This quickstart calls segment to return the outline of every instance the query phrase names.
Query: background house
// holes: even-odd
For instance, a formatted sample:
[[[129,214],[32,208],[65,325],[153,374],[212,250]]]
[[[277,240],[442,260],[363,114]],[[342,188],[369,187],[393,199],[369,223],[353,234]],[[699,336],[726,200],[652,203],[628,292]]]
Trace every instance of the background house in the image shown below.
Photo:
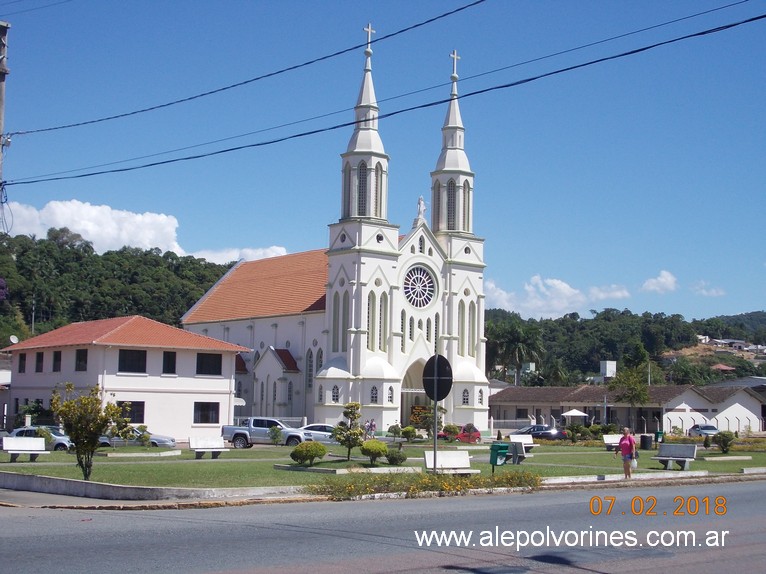
[[[511,430],[532,422],[562,426],[571,422],[601,423],[606,422],[629,427],[640,433],[650,433],[660,430],[671,432],[674,427],[685,434],[693,424],[710,423],[721,429],[741,432],[757,432],[763,429],[762,413],[764,397],[747,387],[698,387],[691,385],[658,385],[648,387],[649,399],[645,404],[633,406],[617,400],[617,393],[597,385],[582,385],[577,387],[510,387],[489,397],[490,413],[493,429]],[[562,420],[562,413],[574,408],[586,413],[588,417],[569,421]]]
[[[232,423],[235,395],[235,366],[237,354],[251,349],[178,329],[140,316],[131,316],[88,322],[74,323],[5,348],[12,356],[9,419],[5,426],[11,425],[22,406],[36,401],[48,409],[53,388],[69,381],[82,390],[98,385],[104,390],[106,402],[131,402],[130,416],[134,424],[144,424],[153,432],[184,440],[191,436],[218,434],[221,425]]]

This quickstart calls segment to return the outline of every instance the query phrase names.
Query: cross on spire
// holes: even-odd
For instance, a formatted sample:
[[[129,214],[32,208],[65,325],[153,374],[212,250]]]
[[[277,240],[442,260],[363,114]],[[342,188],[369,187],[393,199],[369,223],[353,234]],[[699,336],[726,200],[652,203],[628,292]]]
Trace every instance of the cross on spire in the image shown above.
[[[367,49],[370,49],[371,39],[371,35],[377,32],[372,28],[371,23],[368,23],[367,27],[362,30],[366,32],[367,32]]]
[[[457,50],[453,50],[449,57],[453,59],[453,76],[457,76],[457,61],[462,58],[460,58],[457,53]]]

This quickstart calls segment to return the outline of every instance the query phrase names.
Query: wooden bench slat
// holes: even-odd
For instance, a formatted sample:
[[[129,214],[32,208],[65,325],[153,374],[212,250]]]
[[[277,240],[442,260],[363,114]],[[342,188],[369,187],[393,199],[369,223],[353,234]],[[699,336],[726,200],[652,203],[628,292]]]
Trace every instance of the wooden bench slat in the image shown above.
[[[441,451],[437,453],[436,468],[436,472],[447,474],[477,474],[481,472],[479,469],[472,469],[470,465],[470,458],[467,451]],[[434,472],[434,455],[433,451],[425,451],[424,454],[425,467],[428,472]]]
[[[697,444],[679,444],[661,443],[658,452],[656,456],[651,457],[652,460],[659,460],[667,470],[671,470],[673,462],[677,463],[683,470],[690,470],[691,462],[695,460],[696,456]]]

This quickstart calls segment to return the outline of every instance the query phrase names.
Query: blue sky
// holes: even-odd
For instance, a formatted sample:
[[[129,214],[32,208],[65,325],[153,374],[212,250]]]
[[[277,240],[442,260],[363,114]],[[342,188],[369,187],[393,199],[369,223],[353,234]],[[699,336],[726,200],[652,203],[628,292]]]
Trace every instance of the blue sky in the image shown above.
[[[33,133],[37,130],[127,113],[229,86],[363,44],[368,21],[379,38],[469,4],[471,0],[272,2],[0,0],[0,19],[10,22],[4,132],[13,134],[2,165],[8,201],[3,210],[12,234],[45,235],[47,228],[67,226],[92,241],[99,252],[127,245],[195,255],[222,262],[326,247],[328,227],[340,214],[340,157],[352,132],[350,127],[171,165],[78,179],[22,184],[51,174],[72,175],[133,166],[253,144],[352,121],[364,60],[362,48],[278,75],[159,110],[73,128]],[[461,100],[467,151],[475,177],[475,234],[485,238],[487,308],[502,307],[535,319],[612,308],[682,315],[688,320],[765,309],[766,273],[763,225],[766,173],[766,19]],[[452,49],[459,52],[460,95],[530,78],[766,13],[766,1],[575,2],[488,0],[455,14],[373,44],[373,75],[381,114],[448,98]],[[440,152],[444,104],[380,120],[380,132],[390,160],[389,220],[407,231],[417,213],[417,196],[429,197],[430,175]]]

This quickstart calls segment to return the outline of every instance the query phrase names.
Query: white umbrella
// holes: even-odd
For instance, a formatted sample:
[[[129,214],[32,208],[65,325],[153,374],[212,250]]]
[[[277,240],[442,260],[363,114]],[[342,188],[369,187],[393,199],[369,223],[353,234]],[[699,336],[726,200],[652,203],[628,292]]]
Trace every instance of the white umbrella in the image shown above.
[[[575,409],[572,409],[568,411],[563,413],[562,416],[569,417],[588,417],[587,413],[585,413],[579,410]]]

